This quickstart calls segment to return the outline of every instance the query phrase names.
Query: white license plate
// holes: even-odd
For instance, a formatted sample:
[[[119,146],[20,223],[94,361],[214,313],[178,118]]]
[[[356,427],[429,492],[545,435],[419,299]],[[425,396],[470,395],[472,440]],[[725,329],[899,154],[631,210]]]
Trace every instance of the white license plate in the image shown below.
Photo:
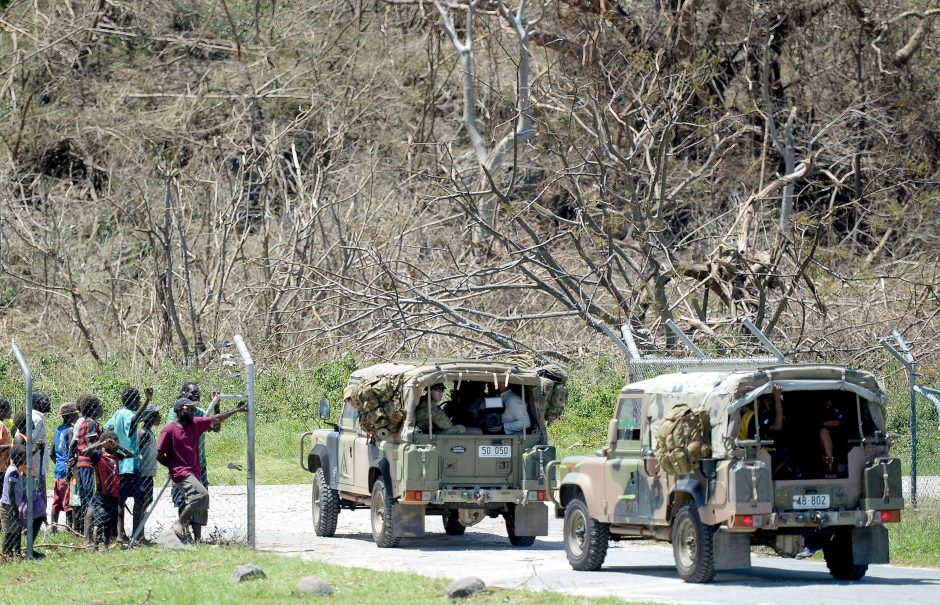
[[[793,508],[798,510],[817,509],[828,509],[830,506],[830,496],[827,494],[806,494],[802,495],[797,495],[793,496]]]
[[[510,445],[480,445],[479,447],[478,456],[482,458],[506,458],[511,457],[511,451],[512,449]]]

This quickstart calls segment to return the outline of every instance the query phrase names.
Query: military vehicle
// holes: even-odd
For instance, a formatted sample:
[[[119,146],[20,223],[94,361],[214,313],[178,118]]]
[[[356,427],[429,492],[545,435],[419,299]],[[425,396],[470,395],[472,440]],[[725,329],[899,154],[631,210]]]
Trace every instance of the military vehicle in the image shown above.
[[[564,371],[557,367],[523,368],[504,362],[455,360],[384,363],[353,372],[346,390],[341,418],[332,428],[310,431],[301,437],[301,467],[313,474],[312,499],[313,523],[318,536],[333,536],[341,509],[370,508],[372,534],[378,547],[396,547],[402,537],[423,536],[426,516],[440,517],[446,535],[460,535],[487,517],[503,516],[511,545],[530,546],[537,536],[547,535],[548,520],[546,466],[555,459],[555,448],[547,443],[547,424],[560,415],[567,392]],[[518,421],[508,435],[504,429],[504,402],[514,398],[528,414],[528,422]],[[328,419],[330,409],[321,405],[321,418]],[[311,437],[310,448],[305,448],[305,438]]]
[[[557,517],[564,517],[564,545],[568,561],[575,570],[598,570],[604,562],[609,541],[638,536],[671,542],[679,575],[687,582],[710,582],[717,570],[749,568],[751,547],[765,544],[786,558],[822,548],[830,574],[838,580],[861,580],[870,564],[888,563],[888,535],[885,524],[899,521],[903,505],[900,461],[888,454],[890,440],[885,431],[885,390],[870,373],[840,367],[816,365],[787,365],[761,369],[679,372],[632,383],[622,388],[605,445],[596,455],[568,457],[550,465],[550,492]]]

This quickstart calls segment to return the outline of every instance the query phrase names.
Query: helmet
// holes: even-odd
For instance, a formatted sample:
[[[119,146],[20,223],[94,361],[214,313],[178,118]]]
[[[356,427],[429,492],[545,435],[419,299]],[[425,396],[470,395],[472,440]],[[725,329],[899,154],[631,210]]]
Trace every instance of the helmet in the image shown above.
[[[200,392],[198,384],[194,382],[186,382],[181,388],[179,398],[184,398],[196,402],[200,401]]]

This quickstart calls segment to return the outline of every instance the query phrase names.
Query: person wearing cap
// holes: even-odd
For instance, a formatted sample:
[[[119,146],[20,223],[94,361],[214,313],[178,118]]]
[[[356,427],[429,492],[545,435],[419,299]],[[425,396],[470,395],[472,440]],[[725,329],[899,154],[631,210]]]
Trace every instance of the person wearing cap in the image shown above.
[[[177,399],[188,399],[198,404],[195,411],[194,417],[202,417],[206,416],[206,412],[203,408],[198,406],[201,399],[201,393],[198,384],[194,382],[188,382],[182,385]],[[209,486],[209,482],[207,468],[207,460],[205,446],[205,435],[200,435],[199,446],[199,455],[201,478],[204,487],[208,490]],[[180,515],[186,505],[184,495],[174,486],[171,490],[171,498]],[[167,420],[168,423],[173,422],[176,418],[175,406],[170,408]]]
[[[429,388],[429,392],[420,398],[415,411],[415,417],[416,427],[425,433],[429,433],[428,419],[430,406],[430,419],[435,432],[443,435],[462,434],[466,432],[464,425],[454,424],[440,406],[446,386],[442,383],[436,383]],[[429,395],[431,404],[429,405]]]
[[[140,415],[152,401],[152,389],[145,389],[146,401],[141,406],[141,398],[139,390],[133,387],[128,387],[122,390],[120,397],[123,407],[116,410],[110,419],[104,423],[105,428],[113,430],[117,435],[119,445],[134,454],[119,461],[119,491],[120,505],[117,511],[117,542],[128,542],[128,537],[125,528],[125,508],[127,500],[131,498],[138,499],[140,478],[136,465],[136,457],[138,444],[136,426]]]
[[[185,505],[178,519],[173,525],[173,530],[181,540],[188,540],[190,525],[193,537],[197,541],[201,539],[201,528],[208,522],[209,492],[201,481],[201,472],[199,456],[199,439],[209,429],[220,427],[221,423],[233,415],[247,410],[247,406],[243,404],[229,411],[211,416],[195,417],[196,402],[181,397],[174,406],[176,419],[165,426],[157,442],[157,461],[168,468],[171,480],[184,499]]]
[[[51,511],[52,532],[56,532],[60,512],[65,512],[67,526],[73,526],[72,514],[73,510],[70,503],[71,479],[71,472],[69,468],[69,451],[74,425],[79,415],[78,409],[74,403],[67,403],[60,406],[60,415],[63,423],[56,428],[50,453],[50,459],[54,466],[54,472],[55,482],[53,492],[53,501]]]
[[[144,520],[145,511],[151,504],[153,500],[153,489],[157,466],[156,438],[153,431],[153,427],[159,424],[161,407],[147,404],[137,423],[137,440],[138,444],[137,459],[137,465],[140,481],[138,488],[138,494],[134,499],[133,515],[134,531],[140,537],[138,543],[146,543]]]

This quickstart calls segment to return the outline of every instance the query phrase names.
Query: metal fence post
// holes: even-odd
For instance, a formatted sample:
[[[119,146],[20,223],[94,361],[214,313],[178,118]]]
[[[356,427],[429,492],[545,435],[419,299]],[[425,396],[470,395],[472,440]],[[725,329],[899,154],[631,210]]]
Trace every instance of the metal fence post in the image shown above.
[[[917,470],[917,445],[916,422],[916,361],[910,349],[899,333],[895,329],[892,333],[900,351],[891,346],[887,339],[881,339],[879,344],[902,364],[907,372],[909,381],[910,415],[909,423],[911,436],[911,451],[910,455],[911,465],[911,506],[917,508],[917,485],[918,481]]]
[[[249,548],[255,549],[255,365],[243,339],[240,335],[235,335],[235,342],[245,367],[246,379],[246,396],[248,408],[247,415],[247,544]]]
[[[783,354],[763,332],[748,318],[744,318],[741,322],[743,326],[749,330],[758,340],[765,349],[778,359],[781,364],[785,363],[785,358]]]
[[[27,474],[26,486],[27,492],[27,519],[26,523],[27,537],[27,559],[33,559],[34,529],[33,518],[35,482],[33,475],[34,468],[33,459],[33,436],[34,428],[32,420],[32,376],[27,364],[15,341],[11,342],[11,350],[23,374],[26,390],[26,408]]]

